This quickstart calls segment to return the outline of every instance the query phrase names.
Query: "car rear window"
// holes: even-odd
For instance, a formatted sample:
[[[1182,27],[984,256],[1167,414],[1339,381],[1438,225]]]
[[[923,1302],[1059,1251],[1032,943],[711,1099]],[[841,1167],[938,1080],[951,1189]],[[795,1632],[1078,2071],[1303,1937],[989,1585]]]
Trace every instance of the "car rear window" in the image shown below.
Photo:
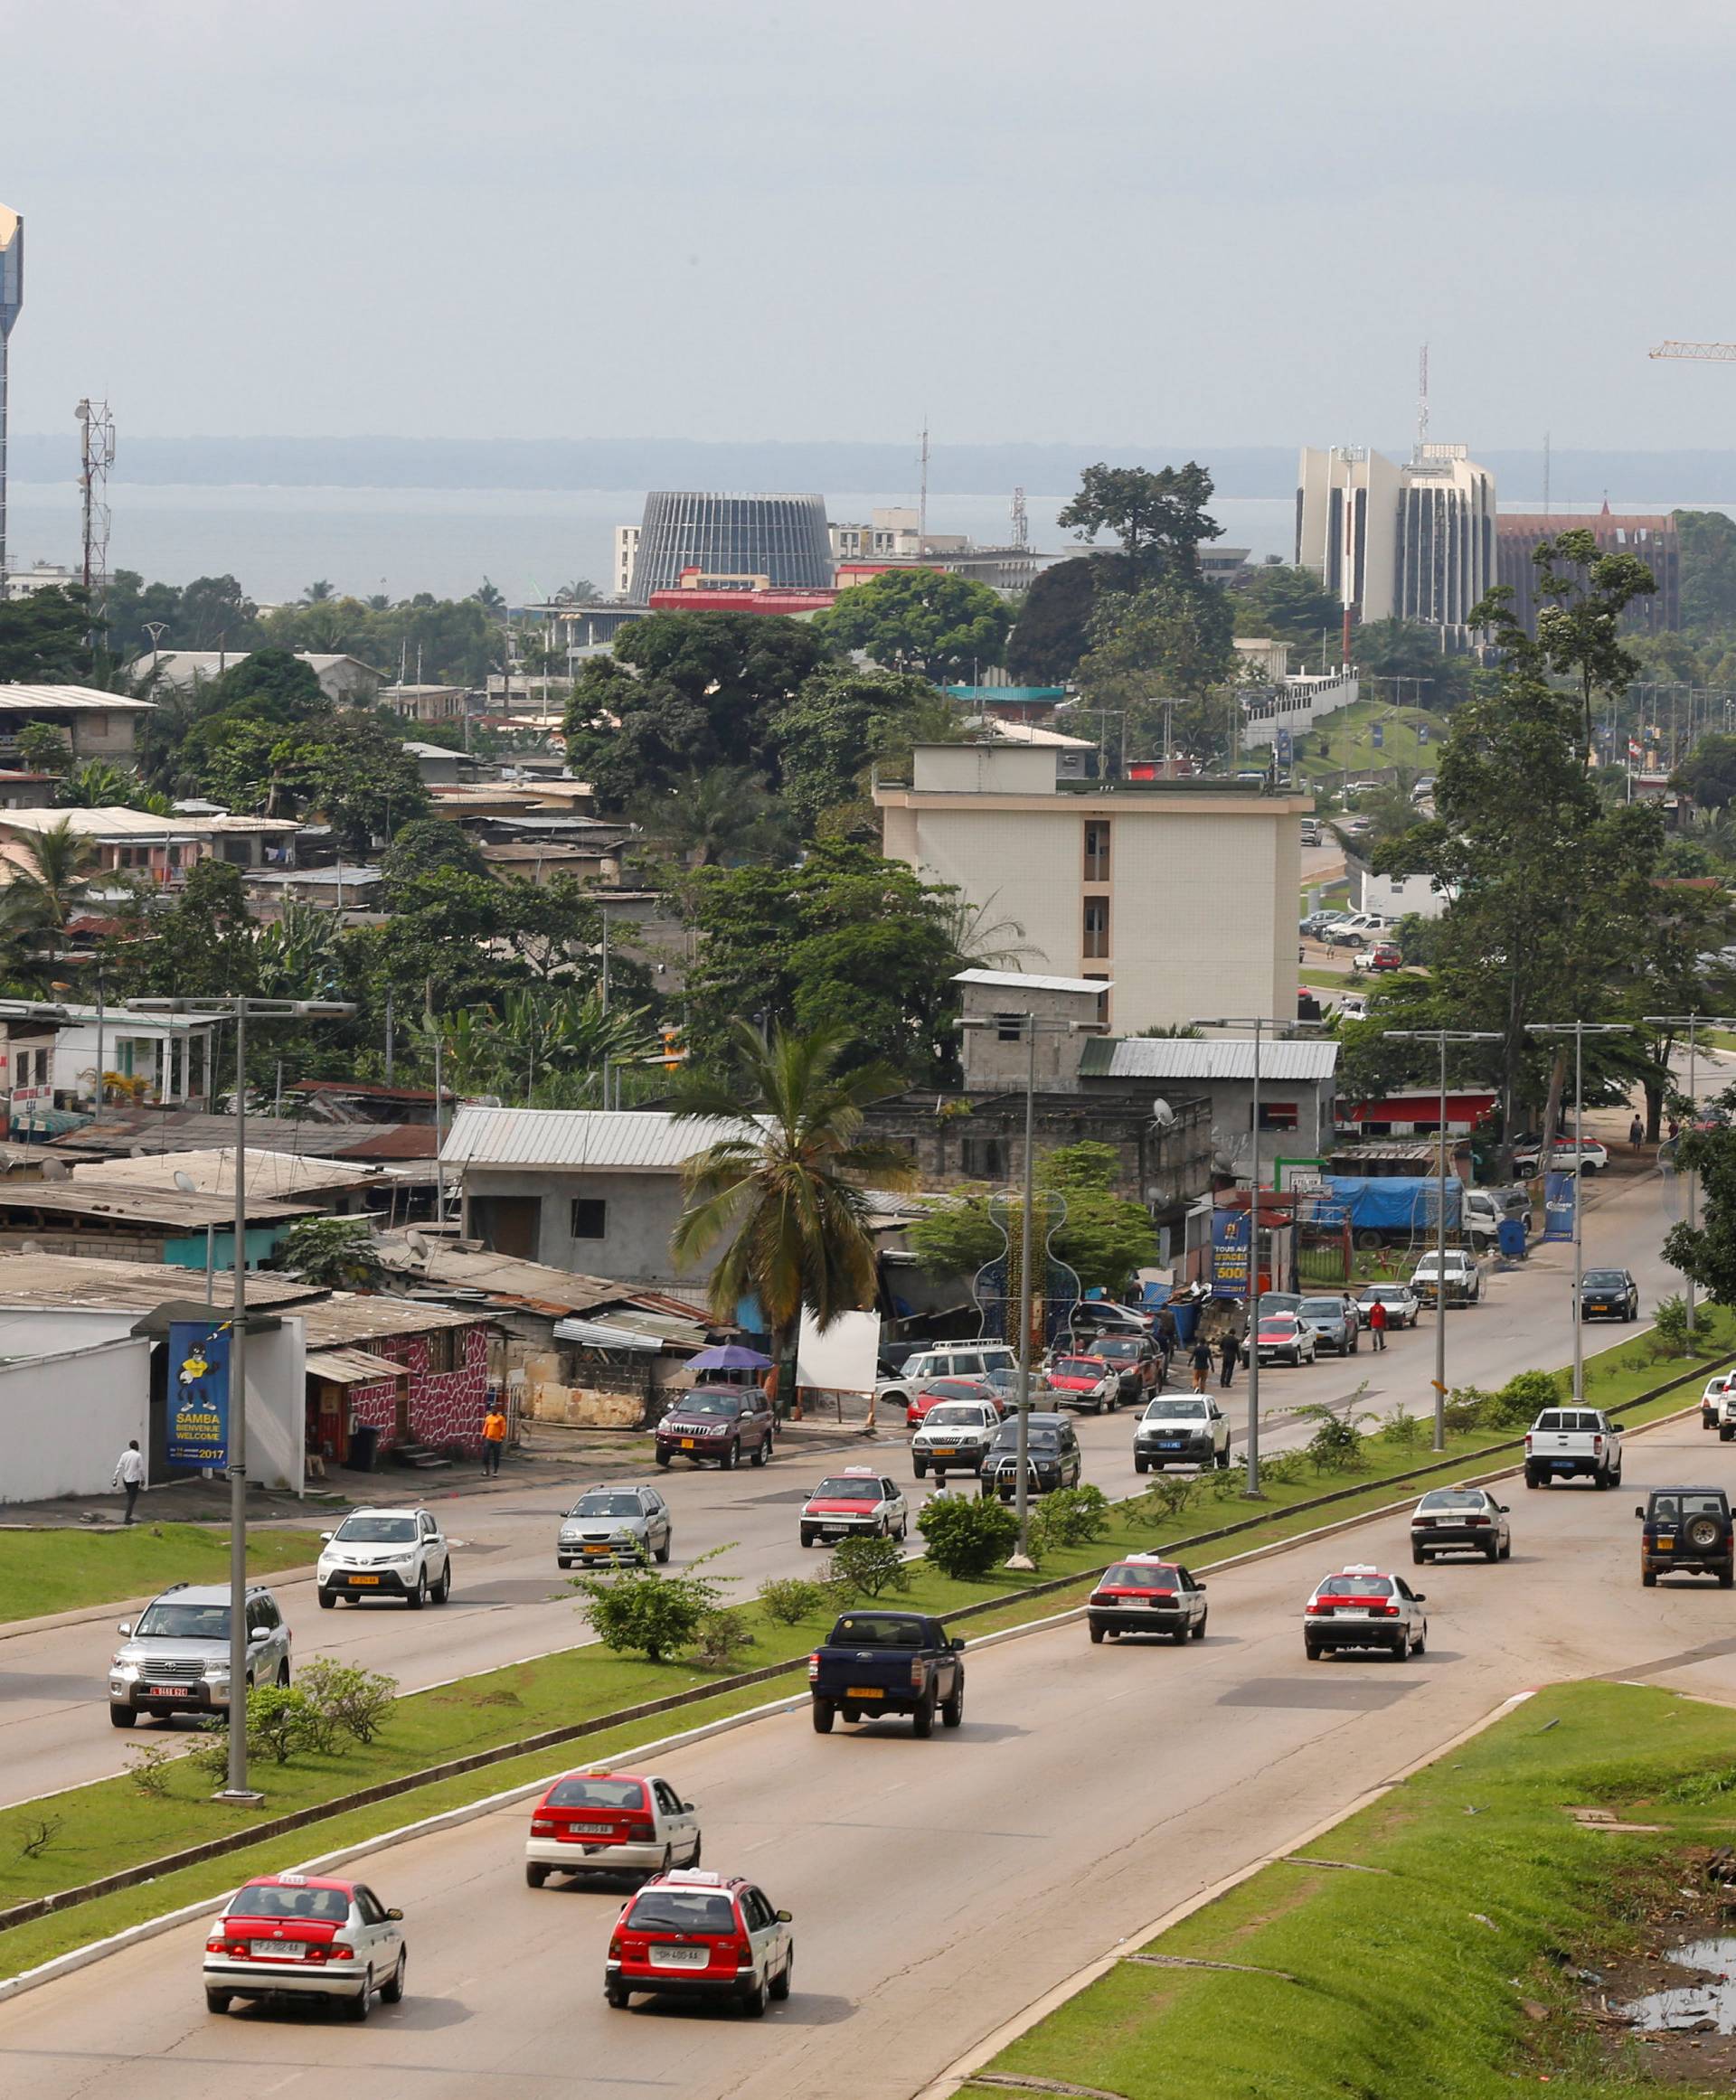
[[[592,1777],[566,1778],[557,1783],[546,1798],[546,1804],[552,1807],[628,1811],[646,1809],[645,1788],[637,1780]]]
[[[838,1621],[834,1630],[835,1643],[864,1647],[918,1648],[924,1644],[924,1628],[922,1621],[866,1615],[845,1615]]]
[[[1571,1410],[1544,1410],[1539,1417],[1535,1426],[1536,1429],[1570,1432],[1601,1430],[1602,1418],[1593,1411]]]
[[[1393,1588],[1392,1578],[1379,1576],[1336,1575],[1329,1577],[1320,1585],[1319,1596],[1364,1596],[1371,1597],[1391,1596]]]
[[[1172,1565],[1119,1564],[1109,1568],[1101,1579],[1104,1586],[1146,1590],[1174,1589],[1177,1583],[1176,1570]]]
[[[301,1918],[341,1925],[347,1920],[350,1900],[347,1891],[321,1888],[272,1886],[245,1888],[232,1901],[226,1915],[290,1919]]]
[[[1422,1511],[1439,1510],[1481,1509],[1486,1499],[1479,1490],[1443,1490],[1430,1492],[1421,1499],[1418,1508]]]
[[[1719,1493],[1709,1491],[1656,1494],[1652,1502],[1653,1517],[1666,1521],[1706,1515],[1723,1517],[1726,1507],[1724,1497]]]
[[[646,1889],[637,1897],[622,1925],[627,1929],[640,1932],[657,1931],[699,1934],[728,1934],[735,1931],[735,1914],[731,1897],[720,1891],[668,1888]]]
[[[1343,1319],[1345,1309],[1342,1301],[1335,1298],[1311,1298],[1304,1301],[1298,1310],[1301,1315],[1310,1318]]]

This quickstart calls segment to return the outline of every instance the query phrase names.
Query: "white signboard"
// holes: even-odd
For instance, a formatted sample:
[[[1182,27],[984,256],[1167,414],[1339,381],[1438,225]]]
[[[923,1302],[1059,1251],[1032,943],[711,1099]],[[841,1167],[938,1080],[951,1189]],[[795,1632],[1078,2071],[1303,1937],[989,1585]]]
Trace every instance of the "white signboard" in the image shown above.
[[[797,1351],[797,1384],[803,1387],[832,1391],[870,1394],[875,1384],[881,1321],[878,1311],[851,1312],[840,1315],[822,1333],[816,1325],[810,1311],[803,1310]]]

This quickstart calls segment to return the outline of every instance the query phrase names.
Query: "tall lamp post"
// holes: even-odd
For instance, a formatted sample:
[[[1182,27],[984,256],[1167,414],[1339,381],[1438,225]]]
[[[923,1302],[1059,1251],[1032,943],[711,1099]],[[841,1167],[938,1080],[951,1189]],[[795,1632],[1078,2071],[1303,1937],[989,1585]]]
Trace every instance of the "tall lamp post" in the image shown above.
[[[1022,1035],[1027,1046],[1022,1200],[1019,1340],[1014,1405],[1017,1425],[1015,1511],[1018,1525],[1018,1542],[1007,1566],[1029,1570],[1033,1565],[1029,1553],[1029,1504],[1028,1489],[1031,1349],[1034,1220],[1034,1105],[1037,1040],[1043,1034],[1103,1033],[1104,1024],[1040,1015],[1028,1010],[961,1018],[958,1026],[965,1031],[994,1030],[1011,1038]]]
[[[1673,1032],[1686,1031],[1689,1049],[1689,1095],[1691,1105],[1691,1121],[1697,1118],[1697,1033],[1700,1027],[1714,1027],[1727,1031],[1736,1026],[1736,1021],[1727,1016],[1692,1013],[1670,1015],[1645,1015],[1641,1017],[1646,1025],[1669,1028]],[[1691,1168],[1686,1174],[1685,1221],[1691,1229],[1697,1222],[1697,1177]],[[1696,1285],[1692,1276],[1684,1272],[1684,1294],[1689,1344],[1693,1342]]]
[[[1591,1024],[1578,1021],[1562,1024],[1529,1024],[1527,1032],[1543,1039],[1573,1037],[1575,1061],[1575,1107],[1573,1184],[1573,1271],[1571,1313],[1573,1341],[1572,1361],[1572,1398],[1575,1403],[1583,1402],[1583,1375],[1582,1246],[1583,1041],[1586,1035],[1601,1036],[1632,1032],[1630,1024]],[[1555,1142],[1553,1132],[1543,1133],[1543,1170],[1547,1178]]]
[[[218,1799],[250,1803],[262,1797],[249,1785],[246,1734],[248,1641],[245,1620],[247,1590],[246,1506],[246,1115],[245,1036],[248,1019],[337,1018],[353,1014],[354,1005],[344,1002],[273,1000],[237,996],[204,998],[146,998],[127,1001],[127,1010],[142,1014],[192,1014],[231,1017],[236,1042],[234,1204],[227,1455],[231,1497],[231,1525],[228,1776]]]
[[[1504,1040],[1498,1032],[1448,1030],[1382,1031],[1385,1041],[1434,1043],[1439,1050],[1439,1177],[1437,1233],[1435,1367],[1432,1449],[1439,1452],[1445,1449],[1446,1361],[1446,1247],[1447,1189],[1449,1169],[1447,1104],[1447,1067],[1448,1044],[1495,1042]]]
[[[1250,1497],[1260,1493],[1258,1340],[1260,1289],[1260,1242],[1259,1198],[1262,1183],[1260,1153],[1260,1122],[1261,1047],[1264,1037],[1290,1038],[1313,1027],[1314,1023],[1279,1022],[1268,1016],[1230,1017],[1194,1020],[1195,1028],[1250,1030],[1252,1044],[1250,1125],[1251,1132],[1249,1254],[1249,1328],[1247,1467],[1246,1491]]]

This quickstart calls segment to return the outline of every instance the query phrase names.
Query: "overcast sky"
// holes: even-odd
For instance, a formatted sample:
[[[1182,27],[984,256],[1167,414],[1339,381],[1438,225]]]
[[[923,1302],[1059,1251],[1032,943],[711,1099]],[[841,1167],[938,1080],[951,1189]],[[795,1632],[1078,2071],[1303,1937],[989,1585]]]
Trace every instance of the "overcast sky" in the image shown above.
[[[1418,344],[1431,344],[1434,435],[1482,446],[1727,447],[1736,432],[1736,369],[1646,361],[1659,338],[1736,336],[1730,262],[1736,14],[1726,0],[1467,1],[1427,11],[1381,1],[882,0],[849,8],[797,0],[85,0],[57,7],[1,0],[0,199],[27,220],[27,306],[13,343],[14,431],[61,429],[80,393],[106,394],[136,434],[902,438],[929,417],[938,439],[1217,445],[1401,440],[1412,428]]]

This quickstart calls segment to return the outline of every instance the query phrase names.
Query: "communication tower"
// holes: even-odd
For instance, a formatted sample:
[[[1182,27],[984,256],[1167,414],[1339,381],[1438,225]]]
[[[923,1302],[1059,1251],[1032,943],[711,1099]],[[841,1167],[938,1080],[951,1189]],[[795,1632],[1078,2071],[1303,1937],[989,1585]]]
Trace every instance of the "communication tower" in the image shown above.
[[[1029,543],[1028,522],[1025,492],[1022,486],[1016,486],[1013,492],[1012,509],[1012,523],[1013,545],[1021,550],[1027,548]]]
[[[115,425],[106,400],[95,403],[86,398],[80,402],[75,412],[80,429],[82,541],[82,581],[89,598],[93,631],[99,625],[99,603],[106,590],[110,514],[107,498],[108,476],[115,457]]]
[[[10,334],[22,309],[24,298],[24,235],[22,216],[0,204],[0,604],[8,597],[7,504],[8,344]]]

